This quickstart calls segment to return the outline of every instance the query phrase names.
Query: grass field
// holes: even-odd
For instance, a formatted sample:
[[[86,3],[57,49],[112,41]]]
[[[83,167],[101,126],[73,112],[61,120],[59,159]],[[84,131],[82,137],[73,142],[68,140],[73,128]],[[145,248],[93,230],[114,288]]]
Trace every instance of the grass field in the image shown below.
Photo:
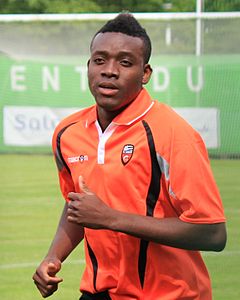
[[[32,275],[36,267],[46,253],[56,228],[58,219],[64,204],[59,191],[55,165],[51,156],[24,155],[0,155],[1,176],[0,185],[1,196],[0,205],[0,300],[33,300],[42,299],[31,280]],[[240,220],[239,216],[240,210],[240,203],[239,199],[240,191],[240,160],[212,160],[212,166],[223,200],[227,217],[228,237],[227,247],[220,253],[208,252],[202,253],[207,264],[212,280],[214,300],[240,300],[240,286],[239,282],[240,274]],[[72,254],[65,263],[61,271],[61,275],[64,279],[58,292],[49,299],[55,300],[79,299],[78,287],[83,267],[84,267],[82,246],[79,246]]]

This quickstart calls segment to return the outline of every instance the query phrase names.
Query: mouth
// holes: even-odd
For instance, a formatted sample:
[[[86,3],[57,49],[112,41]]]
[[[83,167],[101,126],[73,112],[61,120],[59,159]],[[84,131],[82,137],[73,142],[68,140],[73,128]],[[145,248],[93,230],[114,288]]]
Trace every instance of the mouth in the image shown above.
[[[109,96],[113,96],[118,92],[119,88],[114,84],[110,82],[101,82],[98,86],[99,91],[102,95]]]

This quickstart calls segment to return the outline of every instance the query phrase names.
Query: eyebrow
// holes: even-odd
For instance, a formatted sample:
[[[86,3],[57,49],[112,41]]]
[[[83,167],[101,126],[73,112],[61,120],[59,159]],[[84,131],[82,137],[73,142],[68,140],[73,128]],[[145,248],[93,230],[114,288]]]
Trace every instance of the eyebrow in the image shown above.
[[[118,58],[119,57],[126,56],[130,57],[134,57],[134,54],[132,52],[128,51],[121,51],[117,53]],[[95,50],[97,51],[93,51],[91,55],[101,55],[108,56],[109,54],[109,52],[108,51],[100,50]]]

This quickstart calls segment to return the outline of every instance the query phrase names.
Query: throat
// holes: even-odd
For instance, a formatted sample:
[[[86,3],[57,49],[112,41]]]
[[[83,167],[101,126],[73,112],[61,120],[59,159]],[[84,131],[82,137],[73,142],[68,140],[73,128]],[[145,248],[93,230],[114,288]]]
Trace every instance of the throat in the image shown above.
[[[102,130],[103,133],[109,125],[113,120],[120,112],[118,111],[107,111],[98,107],[97,112],[97,116],[99,124]]]
[[[99,106],[97,106],[97,116],[99,124],[103,132],[105,131],[105,130],[113,120],[113,119],[121,113],[129,106],[131,102],[126,105],[116,110],[110,111],[112,110],[106,110],[106,109]]]
[[[111,122],[112,121],[105,121],[107,120],[100,121],[99,117],[98,120],[98,121],[101,128],[102,132],[104,132]]]

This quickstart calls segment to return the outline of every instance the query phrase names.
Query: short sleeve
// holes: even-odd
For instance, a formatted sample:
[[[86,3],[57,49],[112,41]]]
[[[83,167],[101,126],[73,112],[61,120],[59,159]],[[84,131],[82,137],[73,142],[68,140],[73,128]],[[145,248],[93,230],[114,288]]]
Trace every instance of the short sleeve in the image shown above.
[[[216,223],[225,222],[223,207],[221,199],[210,165],[206,148],[201,138],[197,132],[193,132],[188,141],[177,140],[173,144],[170,165],[170,196],[173,204],[181,220],[192,223]]]
[[[52,147],[54,156],[58,171],[58,174],[60,187],[62,194],[66,201],[68,201],[68,200],[67,196],[69,192],[74,192],[75,190],[74,184],[72,178],[71,173],[63,157],[61,147],[61,137],[66,127],[65,127],[60,130],[56,129],[53,135],[52,142]]]

